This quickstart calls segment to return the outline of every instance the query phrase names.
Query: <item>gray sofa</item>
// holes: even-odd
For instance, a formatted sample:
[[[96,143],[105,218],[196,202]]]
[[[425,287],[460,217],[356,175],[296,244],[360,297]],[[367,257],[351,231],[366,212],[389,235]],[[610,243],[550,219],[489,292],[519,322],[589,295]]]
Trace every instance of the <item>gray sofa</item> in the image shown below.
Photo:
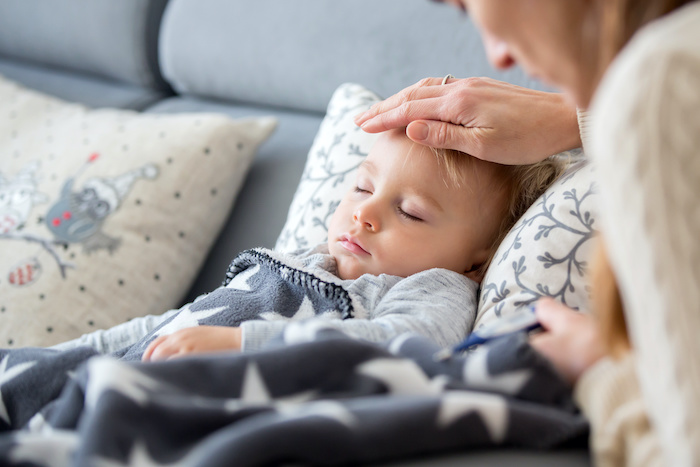
[[[59,0],[5,0],[0,3],[0,74],[42,92],[94,107],[118,107],[151,113],[220,112],[234,117],[274,115],[279,122],[276,132],[260,149],[228,219],[185,300],[217,287],[231,258],[241,250],[257,246],[273,247],[282,227],[309,150],[333,91],[343,82],[357,82],[385,97],[426,76],[488,76],[529,87],[542,88],[517,69],[503,73],[494,71],[487,62],[477,33],[468,19],[450,7],[422,0]],[[390,465],[589,465],[589,457],[581,447],[546,453],[515,450],[444,454]]]

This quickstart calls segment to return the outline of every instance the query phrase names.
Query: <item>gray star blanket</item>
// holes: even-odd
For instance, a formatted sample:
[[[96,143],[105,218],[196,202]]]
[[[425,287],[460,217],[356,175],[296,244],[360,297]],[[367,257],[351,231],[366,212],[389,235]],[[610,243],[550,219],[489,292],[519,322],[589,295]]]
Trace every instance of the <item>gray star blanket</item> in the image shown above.
[[[238,326],[245,321],[257,319],[294,319],[299,310],[312,310],[314,315],[323,315],[343,319],[366,316],[365,310],[342,286],[323,280],[312,273],[292,267],[270,254],[268,250],[260,248],[244,251],[235,258],[229,267],[222,286],[187,305],[162,323],[137,343],[116,353],[115,356],[125,360],[139,361],[151,341],[159,336],[171,334],[180,329],[201,325],[222,326]]]
[[[192,317],[200,305],[202,310],[222,307],[236,314],[224,287],[186,308],[138,343],[116,355],[104,356],[85,346],[66,351],[32,348],[0,351],[0,465],[33,466],[102,466],[183,465],[191,466],[334,465],[366,463],[440,452],[499,446],[549,448],[585,441],[588,426],[574,405],[569,388],[542,357],[530,347],[524,334],[507,337],[446,361],[433,359],[439,348],[426,338],[407,334],[379,344],[353,339],[320,320],[290,322],[283,333],[259,352],[201,355],[155,363],[135,361],[145,347],[166,326],[220,323]],[[228,279],[233,281],[251,268],[269,269],[277,279],[258,284],[266,290],[260,300],[279,300],[276,310],[295,309],[308,299],[319,312],[330,310],[352,318],[354,305],[342,288],[289,269],[277,268],[271,259],[245,254],[233,263]],[[290,289],[278,295],[276,288]],[[244,283],[257,288],[249,279]]]

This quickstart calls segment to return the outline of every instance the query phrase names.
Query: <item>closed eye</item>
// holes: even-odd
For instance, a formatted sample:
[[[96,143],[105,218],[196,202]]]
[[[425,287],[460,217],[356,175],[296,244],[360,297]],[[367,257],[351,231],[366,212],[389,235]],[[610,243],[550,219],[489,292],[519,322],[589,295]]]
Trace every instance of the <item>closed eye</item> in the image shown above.
[[[356,186],[354,189],[355,192],[358,193],[371,193],[370,191],[359,187],[360,186]]]
[[[405,218],[412,221],[419,222],[423,222],[423,219],[420,218],[410,214],[404,211],[401,207],[397,207],[397,210],[400,215]]]

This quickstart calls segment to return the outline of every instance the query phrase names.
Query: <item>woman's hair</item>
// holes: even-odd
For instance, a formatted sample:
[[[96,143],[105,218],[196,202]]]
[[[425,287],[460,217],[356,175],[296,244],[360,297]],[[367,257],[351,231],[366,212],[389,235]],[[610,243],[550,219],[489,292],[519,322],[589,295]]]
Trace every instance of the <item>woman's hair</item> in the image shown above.
[[[599,46],[601,61],[604,69],[638,30],[648,23],[665,15],[686,4],[690,3],[695,0],[598,0],[597,5],[600,17]]]
[[[432,148],[433,152],[436,156],[439,164],[443,166],[446,178],[445,182],[459,187],[464,179],[465,172],[477,164],[489,165],[492,170],[494,179],[491,184],[494,196],[504,196],[505,202],[500,224],[491,246],[489,258],[478,268],[477,273],[483,276],[491,261],[498,247],[510,230],[525,212],[547,189],[559,176],[569,162],[560,156],[552,156],[538,163],[523,165],[504,165],[478,159],[468,154],[456,150]]]
[[[623,303],[614,273],[610,264],[606,249],[601,238],[598,238],[598,244],[596,248],[592,265],[591,281],[592,289],[592,308],[598,319],[602,338],[608,353],[616,357],[621,357],[631,348],[625,320]]]

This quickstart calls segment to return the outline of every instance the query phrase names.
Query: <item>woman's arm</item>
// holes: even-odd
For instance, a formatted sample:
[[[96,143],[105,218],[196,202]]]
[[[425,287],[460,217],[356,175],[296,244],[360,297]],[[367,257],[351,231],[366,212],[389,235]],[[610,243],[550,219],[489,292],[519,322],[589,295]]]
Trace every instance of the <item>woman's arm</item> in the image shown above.
[[[609,357],[601,360],[581,375],[575,389],[575,399],[591,423],[590,443],[595,465],[599,467],[648,467],[664,465],[658,443],[658,437],[650,425],[643,399],[640,392],[632,353],[620,360],[615,360]]]
[[[374,133],[405,126],[408,137],[419,143],[434,147],[456,149],[482,159],[508,164],[523,164],[536,162],[554,154],[581,146],[575,106],[564,98],[562,94],[538,91],[487,78],[450,79],[447,85],[441,85],[442,78],[428,78],[397,93],[356,118],[356,122],[365,131]]]

